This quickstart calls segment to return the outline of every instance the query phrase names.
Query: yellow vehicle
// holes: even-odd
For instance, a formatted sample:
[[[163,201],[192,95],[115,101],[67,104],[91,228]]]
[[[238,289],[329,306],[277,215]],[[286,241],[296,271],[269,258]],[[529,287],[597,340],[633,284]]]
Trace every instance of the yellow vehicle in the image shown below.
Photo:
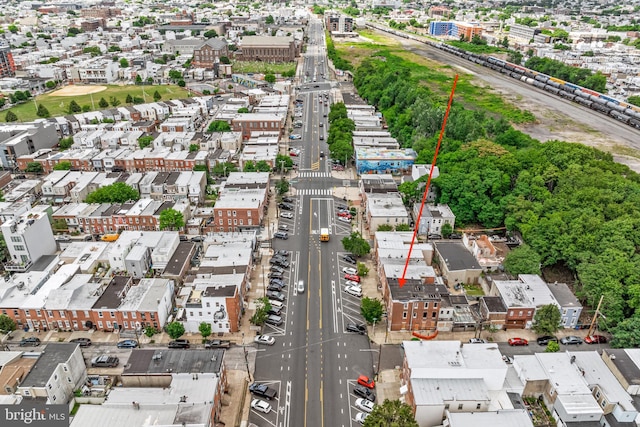
[[[112,242],[116,241],[119,237],[119,234],[106,234],[101,237],[102,242],[103,241],[108,242]]]
[[[323,242],[328,242],[330,238],[329,231],[329,229],[327,228],[321,228],[320,231],[320,241]]]

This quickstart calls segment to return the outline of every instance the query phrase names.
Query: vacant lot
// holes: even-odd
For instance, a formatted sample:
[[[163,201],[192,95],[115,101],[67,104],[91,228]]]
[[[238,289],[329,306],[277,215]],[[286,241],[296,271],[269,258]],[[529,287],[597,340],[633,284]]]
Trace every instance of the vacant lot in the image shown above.
[[[125,86],[113,85],[108,86],[99,86],[100,88],[105,87],[107,88],[93,94],[89,94],[70,96],[56,96],[56,92],[36,97],[35,102],[32,100],[4,111],[0,116],[0,122],[5,122],[6,111],[13,111],[17,116],[19,121],[29,121],[39,118],[36,114],[36,104],[43,104],[48,110],[51,117],[62,116],[68,114],[69,103],[74,100],[81,106],[89,106],[91,111],[103,109],[98,105],[101,98],[104,98],[108,103],[113,96],[120,102],[120,106],[126,105],[125,101],[128,95],[145,99],[148,102],[152,102],[155,91],[159,92],[163,100],[186,98],[188,94],[187,90],[178,86],[170,85],[149,85],[141,86],[129,85]],[[84,89],[88,86],[80,86]]]

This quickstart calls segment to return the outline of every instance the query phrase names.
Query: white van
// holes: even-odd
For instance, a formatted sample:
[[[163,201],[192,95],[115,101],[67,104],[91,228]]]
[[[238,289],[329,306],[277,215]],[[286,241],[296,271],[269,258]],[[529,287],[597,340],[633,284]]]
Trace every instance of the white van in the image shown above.
[[[277,301],[273,300],[269,300],[270,305],[274,308],[279,310],[283,309],[284,305],[282,302]]]
[[[305,289],[304,285],[304,281],[302,280],[300,280],[297,285],[297,292],[300,293],[304,293]]]

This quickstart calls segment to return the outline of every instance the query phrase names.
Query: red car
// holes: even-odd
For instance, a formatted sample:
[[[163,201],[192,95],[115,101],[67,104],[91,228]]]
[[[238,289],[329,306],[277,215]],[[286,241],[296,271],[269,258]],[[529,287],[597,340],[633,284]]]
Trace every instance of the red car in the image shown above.
[[[590,344],[607,343],[607,339],[605,336],[599,335],[590,335],[592,336],[587,336],[584,340],[585,343]]]
[[[360,282],[360,278],[358,275],[346,274],[345,274],[344,278],[347,280],[351,280],[355,282]]]
[[[346,218],[351,219],[351,214],[347,211],[339,211],[337,214],[337,216],[341,217],[345,217]]]
[[[526,339],[520,338],[511,338],[508,340],[508,344],[511,346],[526,346],[528,345],[528,341]]]
[[[372,390],[375,386],[375,382],[371,379],[368,377],[364,375],[360,375],[358,378],[357,382],[358,384],[368,388]]]

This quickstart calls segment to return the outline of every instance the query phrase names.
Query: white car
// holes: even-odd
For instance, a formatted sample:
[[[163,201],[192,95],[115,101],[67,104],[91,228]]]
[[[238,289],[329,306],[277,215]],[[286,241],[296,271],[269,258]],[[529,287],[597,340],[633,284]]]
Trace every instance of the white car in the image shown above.
[[[369,415],[368,413],[358,412],[355,417],[355,421],[362,425],[364,425],[364,423],[366,419]]]
[[[338,217],[337,219],[340,221],[348,223],[351,223],[351,219],[344,217]]]
[[[281,214],[280,212],[280,217],[288,219],[293,219],[293,213],[289,212],[282,212]]]
[[[275,339],[272,337],[268,335],[259,335],[254,338],[254,342],[258,344],[272,345],[275,343]]]
[[[263,413],[267,414],[272,411],[270,410],[272,409],[271,405],[264,401],[259,399],[253,399],[251,403],[251,408],[252,408],[257,411],[263,412]]]
[[[361,297],[362,295],[362,289],[359,287],[352,286],[348,286],[343,290],[348,294],[357,297]]]
[[[362,398],[358,398],[355,402],[355,406],[363,411],[367,413],[370,413],[373,409],[375,405],[374,403],[368,400]],[[252,405],[253,407],[253,402]]]
[[[351,280],[347,280],[345,283],[346,287],[347,286],[361,287],[360,283]]]
[[[351,267],[344,267],[342,270],[342,272],[346,274],[357,275],[358,273],[358,272],[355,268]]]

